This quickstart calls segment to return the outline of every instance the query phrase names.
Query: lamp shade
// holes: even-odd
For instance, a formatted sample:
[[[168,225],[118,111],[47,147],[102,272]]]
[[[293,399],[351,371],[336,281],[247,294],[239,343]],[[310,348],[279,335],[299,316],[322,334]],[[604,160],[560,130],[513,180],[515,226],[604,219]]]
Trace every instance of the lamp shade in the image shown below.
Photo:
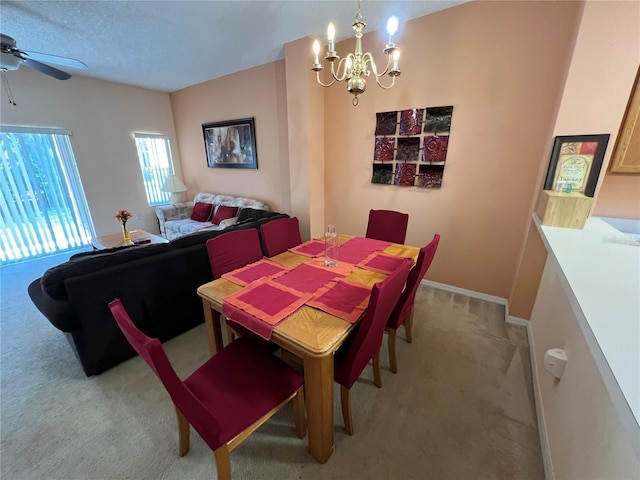
[[[188,189],[180,179],[175,175],[169,175],[165,181],[162,187],[162,191],[167,192],[173,193],[177,193],[186,192]]]

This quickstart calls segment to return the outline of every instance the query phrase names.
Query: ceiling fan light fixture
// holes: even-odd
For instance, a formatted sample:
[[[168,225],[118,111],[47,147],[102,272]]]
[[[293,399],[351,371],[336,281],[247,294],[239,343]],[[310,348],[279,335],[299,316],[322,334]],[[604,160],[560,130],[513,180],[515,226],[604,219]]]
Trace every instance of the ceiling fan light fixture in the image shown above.
[[[23,59],[13,54],[2,52],[0,52],[0,69],[4,71],[13,71],[18,69]]]
[[[53,67],[48,64],[61,65],[67,67],[81,69],[87,69],[87,65],[78,60],[54,55],[35,52],[25,51],[18,48],[15,39],[7,35],[0,33],[0,71],[12,71],[16,70],[22,65],[61,80],[65,80],[71,77],[69,73]]]

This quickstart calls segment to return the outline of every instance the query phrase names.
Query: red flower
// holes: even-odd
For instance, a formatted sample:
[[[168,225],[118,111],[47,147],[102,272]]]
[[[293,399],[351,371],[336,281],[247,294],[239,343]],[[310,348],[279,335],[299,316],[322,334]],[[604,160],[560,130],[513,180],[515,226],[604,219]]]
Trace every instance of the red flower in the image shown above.
[[[117,213],[113,216],[117,219],[122,223],[126,223],[128,219],[132,217],[132,215],[128,210],[122,209],[117,211]]]

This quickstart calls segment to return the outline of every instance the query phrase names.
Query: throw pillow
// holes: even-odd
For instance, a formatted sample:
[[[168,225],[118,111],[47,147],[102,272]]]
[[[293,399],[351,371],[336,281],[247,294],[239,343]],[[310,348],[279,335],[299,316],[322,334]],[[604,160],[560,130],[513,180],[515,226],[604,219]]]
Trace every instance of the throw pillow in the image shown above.
[[[190,218],[195,221],[204,222],[208,221],[211,217],[211,213],[214,205],[207,203],[198,202],[194,204],[194,205],[191,217]]]
[[[231,218],[235,217],[238,211],[238,207],[232,207],[221,205],[216,209],[212,222],[212,224],[217,225],[222,221]]]

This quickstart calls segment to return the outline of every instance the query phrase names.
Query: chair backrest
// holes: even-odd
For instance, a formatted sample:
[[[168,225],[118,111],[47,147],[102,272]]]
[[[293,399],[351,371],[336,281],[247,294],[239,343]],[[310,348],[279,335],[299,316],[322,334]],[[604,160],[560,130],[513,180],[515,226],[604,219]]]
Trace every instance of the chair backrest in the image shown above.
[[[216,449],[223,443],[220,439],[220,428],[215,420],[200,402],[185,385],[175,372],[159,340],[147,336],[136,327],[118,298],[108,304],[111,312],[122,332],[132,346],[145,361],[160,380],[170,396],[175,405],[211,448]]]
[[[404,245],[406,237],[409,215],[399,212],[388,210],[374,210],[370,210],[366,234],[366,238],[370,238]]]
[[[206,245],[214,279],[220,278],[223,274],[257,261],[263,258],[262,250],[259,237],[258,230],[253,229],[237,230],[226,233],[207,240]]]
[[[262,242],[262,247],[264,255],[268,257],[272,257],[302,243],[299,227],[299,222],[297,217],[277,219],[260,226],[260,234]]]
[[[382,282],[376,283],[373,287],[368,306],[364,317],[358,325],[355,334],[343,346],[343,351],[338,351],[334,373],[335,380],[346,388],[350,388],[360,375],[370,360],[381,347],[383,339],[385,326],[390,314],[397,302],[406,281],[412,261],[408,258],[397,269]]]
[[[405,319],[413,307],[417,290],[419,286],[434,258],[440,239],[440,234],[435,234],[431,242],[421,249],[415,266],[409,274],[406,286],[401,295],[399,300],[392,313],[387,324],[391,328],[397,329]]]

